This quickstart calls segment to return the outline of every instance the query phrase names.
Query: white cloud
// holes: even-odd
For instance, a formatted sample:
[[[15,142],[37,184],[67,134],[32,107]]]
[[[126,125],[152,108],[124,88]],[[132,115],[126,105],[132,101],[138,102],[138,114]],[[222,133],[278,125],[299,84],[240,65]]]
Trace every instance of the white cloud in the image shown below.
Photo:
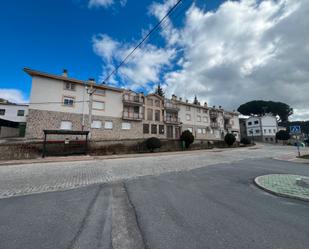
[[[172,20],[168,19],[161,34],[166,42],[165,47],[161,48],[149,44],[139,50],[126,66],[119,71],[119,77],[128,82],[128,86],[138,86],[152,82],[158,82],[163,73],[163,86],[168,85],[166,94],[173,94],[191,99],[196,94],[201,102],[206,101],[211,105],[221,105],[227,109],[235,109],[241,104],[254,99],[271,100],[285,102],[296,110],[293,119],[298,118],[309,119],[308,107],[309,77],[309,14],[309,0],[241,0],[239,1],[226,1],[213,11],[207,11],[193,4],[186,13],[182,27],[174,27]],[[103,58],[104,64],[103,75],[110,71],[113,65],[117,64],[132,48],[132,44],[122,43],[102,34],[94,39],[94,51]],[[175,4],[176,0],[167,0],[163,3],[153,3],[148,10],[159,20]]]
[[[147,83],[154,83],[159,82],[162,69],[169,66],[175,52],[175,50],[159,48],[149,44],[143,47],[138,48],[135,52],[129,59],[124,66],[120,68],[118,75],[126,84],[126,86],[134,90],[141,86],[146,87],[152,87]],[[106,35],[101,34],[93,38],[93,46],[95,53],[101,57],[104,63],[103,73],[101,78],[104,79],[111,71],[117,65],[131,52],[134,47],[132,44],[126,43],[121,43],[113,39]],[[116,83],[115,77],[110,82]]]
[[[22,91],[17,89],[10,89],[0,88],[0,98],[7,100],[10,102],[17,103],[27,103],[28,101],[25,97]]]
[[[88,7],[91,8],[96,7],[100,7],[107,8],[113,5],[114,3],[115,5],[115,1],[113,0],[89,0]],[[128,0],[121,0],[117,1],[122,7],[126,5],[127,1]]]
[[[243,1],[225,1],[216,11],[207,12],[194,5],[187,11],[184,26],[177,30],[178,39],[174,46],[182,49],[183,57],[180,61],[180,69],[169,72],[165,75],[165,82],[168,86],[167,90],[168,94],[175,94],[179,96],[192,98],[196,93],[201,101],[207,101],[211,105],[220,105],[229,109],[235,109],[242,103],[255,99],[272,100],[286,102],[296,109],[297,116],[309,119],[309,114],[305,111],[308,107],[309,77],[308,45],[309,35],[309,18],[307,14],[309,10],[309,2],[305,0],[295,1],[289,0],[267,1],[241,0]],[[170,34],[163,34],[166,39],[171,39]],[[171,0],[165,3],[170,6]]]

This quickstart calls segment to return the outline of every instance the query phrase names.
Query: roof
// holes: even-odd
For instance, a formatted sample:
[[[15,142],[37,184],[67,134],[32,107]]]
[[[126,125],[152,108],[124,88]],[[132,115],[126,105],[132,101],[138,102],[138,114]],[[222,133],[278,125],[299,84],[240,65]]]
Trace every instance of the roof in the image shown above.
[[[52,74],[40,71],[35,70],[28,68],[24,68],[24,71],[28,74],[33,77],[34,76],[44,77],[46,78],[64,81],[66,82],[70,82],[82,85],[86,85],[90,86],[90,82],[87,80],[81,80],[73,78],[70,78],[65,76]],[[101,89],[115,91],[119,92],[123,92],[124,90],[125,89],[109,86],[100,84],[93,84],[94,87]]]
[[[24,104],[12,103],[1,103],[0,101],[0,105],[13,106],[18,106],[16,107],[21,106],[28,107],[29,105],[28,104]]]

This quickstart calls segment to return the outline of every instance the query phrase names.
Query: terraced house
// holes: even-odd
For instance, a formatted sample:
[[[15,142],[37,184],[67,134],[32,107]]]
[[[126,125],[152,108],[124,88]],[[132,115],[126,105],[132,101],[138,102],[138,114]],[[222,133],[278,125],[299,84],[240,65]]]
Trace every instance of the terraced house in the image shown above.
[[[91,140],[108,140],[141,139],[155,136],[162,139],[178,139],[182,131],[186,129],[190,130],[197,139],[214,140],[221,140],[226,132],[233,132],[239,138],[239,128],[238,113],[225,111],[221,108],[209,108],[206,103],[202,106],[198,104],[192,104],[173,95],[170,100],[156,94],[150,94],[146,95],[129,90],[98,84],[93,80],[83,81],[69,77],[66,69],[61,76],[25,68],[25,72],[32,76],[32,85],[26,131],[26,137],[30,139],[43,139],[43,130],[91,130]]]

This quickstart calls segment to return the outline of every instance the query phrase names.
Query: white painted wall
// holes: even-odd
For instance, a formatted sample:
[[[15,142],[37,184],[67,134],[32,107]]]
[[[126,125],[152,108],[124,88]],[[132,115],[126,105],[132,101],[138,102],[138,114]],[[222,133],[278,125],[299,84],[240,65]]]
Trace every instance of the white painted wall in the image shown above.
[[[0,118],[3,119],[15,122],[26,122],[26,117],[28,114],[28,106],[22,105],[16,105],[0,104],[0,109],[5,109],[5,115],[0,115]],[[19,110],[23,110],[25,111],[25,115],[23,116],[17,116],[18,109]]]
[[[278,131],[278,127],[276,117],[268,115],[264,115],[266,116],[258,117],[251,117],[246,120],[247,135],[250,136],[252,136],[251,132],[249,131],[253,130],[253,137],[254,136],[262,136],[260,135],[267,136],[275,136],[276,132]],[[258,124],[254,124],[257,120]],[[259,132],[256,131],[259,130]],[[250,124],[251,121],[251,126]]]
[[[86,91],[85,87],[76,83],[74,91],[66,90],[64,88],[64,82],[60,80],[51,79],[37,76],[34,76],[32,80],[32,87],[31,92],[29,109],[44,110],[48,111],[65,112],[79,114],[88,114],[89,110],[89,106],[87,101],[89,101],[89,96]],[[123,108],[122,97],[122,93],[109,90],[106,90],[104,96],[100,95],[94,95],[93,98],[94,101],[103,101],[105,104],[105,110],[93,110],[93,115],[104,116],[117,117],[121,117]],[[75,103],[73,107],[67,106],[62,104],[64,96],[73,97],[75,98]],[[50,102],[52,103],[45,103]]]

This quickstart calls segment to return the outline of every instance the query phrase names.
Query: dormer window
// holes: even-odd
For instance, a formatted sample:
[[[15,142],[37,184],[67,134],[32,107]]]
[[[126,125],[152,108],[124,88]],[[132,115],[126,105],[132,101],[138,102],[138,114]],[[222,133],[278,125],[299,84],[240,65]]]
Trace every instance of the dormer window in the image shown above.
[[[64,89],[67,90],[71,91],[75,91],[75,87],[76,87],[74,83],[69,82],[65,82],[64,85]]]

